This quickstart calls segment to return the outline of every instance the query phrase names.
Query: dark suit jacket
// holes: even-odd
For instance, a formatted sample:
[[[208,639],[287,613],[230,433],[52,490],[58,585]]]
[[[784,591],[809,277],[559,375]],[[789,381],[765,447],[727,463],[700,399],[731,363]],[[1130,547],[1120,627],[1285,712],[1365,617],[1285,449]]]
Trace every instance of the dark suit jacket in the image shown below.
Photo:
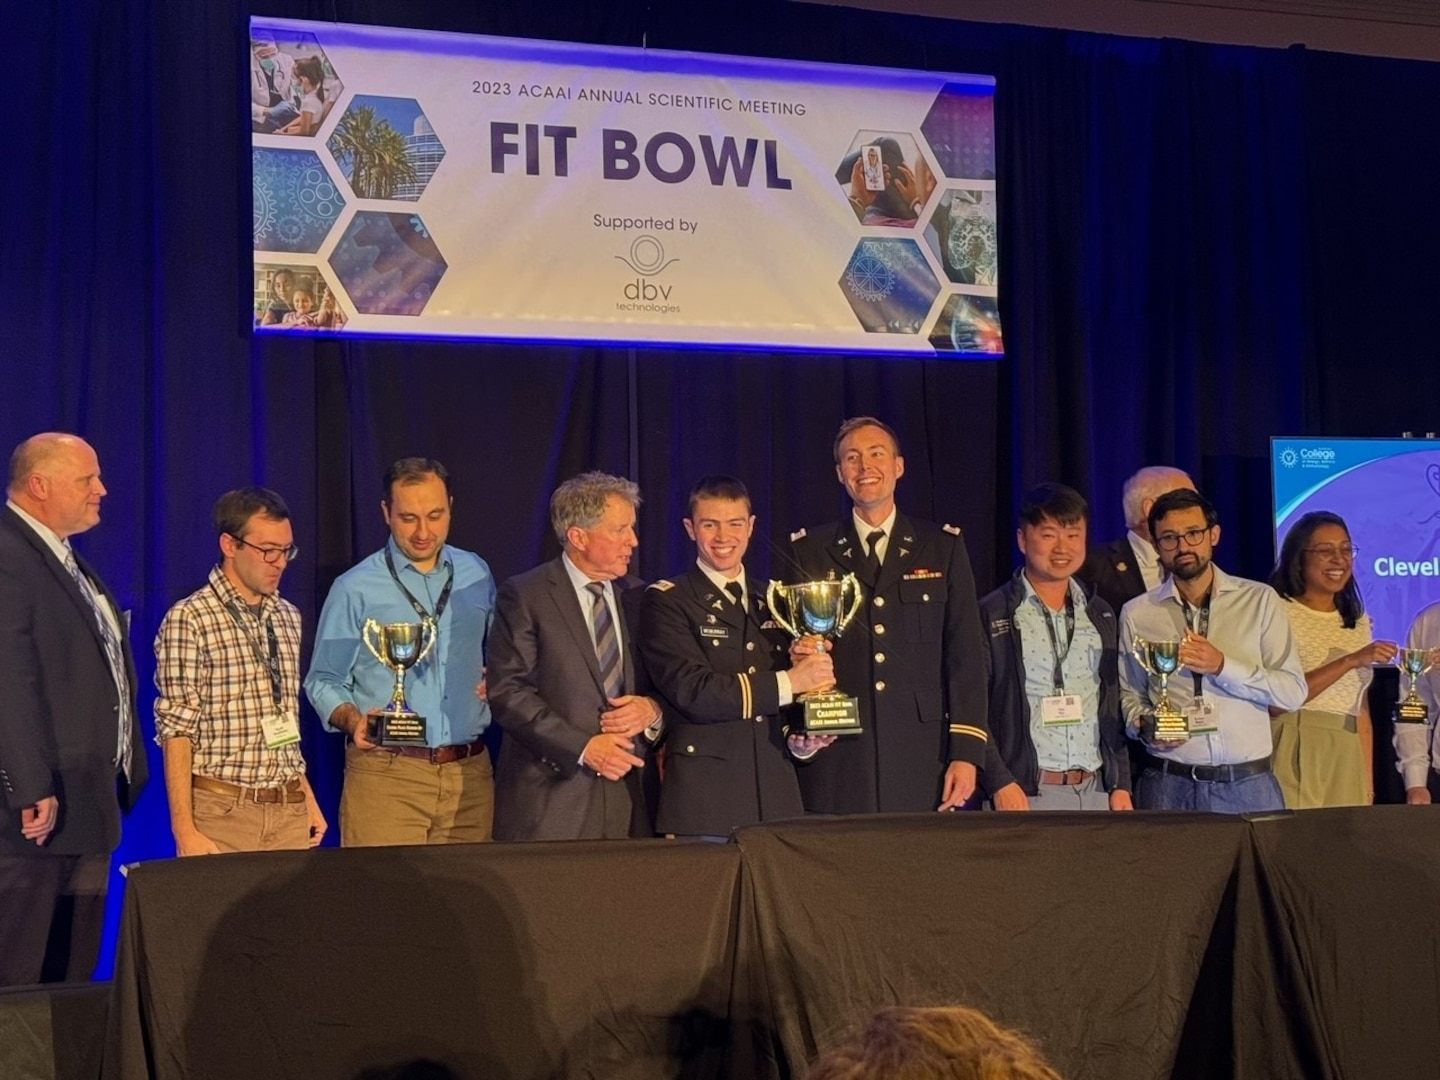
[[[608,781],[578,763],[588,740],[599,732],[599,715],[608,708],[598,661],[589,635],[588,620],[560,558],[507,580],[499,590],[494,623],[488,640],[487,685],[492,714],[505,733],[495,776],[496,800],[494,831],[495,840],[540,840],[618,838],[649,834],[636,770],[619,783]],[[642,585],[637,578],[614,581],[620,617],[625,693],[645,693],[646,685],[635,661],[633,636],[622,593]]]
[[[135,704],[136,671],[118,603],[82,557],[76,560],[120,618],[134,723],[131,780],[127,785],[114,764],[119,698],[93,610],[63,564],[35,531],[7,507],[0,510],[0,792],[0,854],[21,855],[109,854],[119,844],[122,807],[128,811],[146,781],[146,754]],[[49,842],[40,848],[20,835],[21,809],[51,795],[59,798],[59,819]]]
[[[786,576],[791,581],[816,580],[853,571],[860,577],[866,601],[855,621],[835,644],[834,657],[839,690],[858,696],[863,734],[843,737],[797,769],[807,810],[824,813],[931,812],[939,805],[945,768],[952,759],[983,765],[988,735],[987,687],[976,591],[966,548],[958,532],[899,514],[877,582],[866,581],[862,548],[850,517],[799,537],[793,544],[794,564]]]
[[[654,687],[667,704],[666,771],[661,789],[657,830],[665,834],[725,836],[737,827],[804,815],[794,765],[786,749],[775,671],[788,667],[788,636],[774,621],[766,607],[760,582],[747,576],[747,612],[718,590],[698,566],[672,580],[653,583],[642,595],[640,651]]]
[[[1092,549],[1076,577],[1107,603],[1117,615],[1128,600],[1145,593],[1146,589],[1135,554],[1127,536],[1100,547]]]

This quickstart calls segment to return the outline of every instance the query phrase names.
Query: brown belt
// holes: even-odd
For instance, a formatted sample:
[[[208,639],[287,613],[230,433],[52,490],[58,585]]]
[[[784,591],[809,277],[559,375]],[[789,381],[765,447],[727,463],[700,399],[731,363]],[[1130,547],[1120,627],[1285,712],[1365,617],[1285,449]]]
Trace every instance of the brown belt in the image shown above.
[[[1043,785],[1065,785],[1074,786],[1084,783],[1093,777],[1093,772],[1081,769],[1075,769],[1064,771],[1056,771],[1044,769],[1039,769],[1039,782]]]
[[[305,793],[299,779],[288,781],[283,787],[249,788],[200,775],[192,775],[192,788],[260,804],[295,803],[305,802]]]
[[[378,750],[427,761],[433,765],[441,765],[461,761],[484,752],[485,748],[483,741],[478,739],[468,744],[449,745],[434,748],[396,745],[381,745]]]

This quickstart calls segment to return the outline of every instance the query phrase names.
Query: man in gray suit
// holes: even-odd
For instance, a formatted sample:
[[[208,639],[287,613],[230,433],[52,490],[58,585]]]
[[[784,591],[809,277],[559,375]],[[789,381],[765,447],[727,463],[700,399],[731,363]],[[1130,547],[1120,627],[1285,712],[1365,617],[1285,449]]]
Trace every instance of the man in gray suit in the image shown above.
[[[505,735],[496,775],[495,840],[613,839],[652,833],[641,784],[648,747],[658,733],[661,709],[655,700],[644,695],[643,669],[637,662],[622,595],[642,583],[628,574],[631,556],[638,543],[635,527],[640,491],[632,481],[594,471],[567,480],[551,495],[550,520],[564,550],[561,557],[508,580],[500,589],[489,645],[487,680],[490,706]]]

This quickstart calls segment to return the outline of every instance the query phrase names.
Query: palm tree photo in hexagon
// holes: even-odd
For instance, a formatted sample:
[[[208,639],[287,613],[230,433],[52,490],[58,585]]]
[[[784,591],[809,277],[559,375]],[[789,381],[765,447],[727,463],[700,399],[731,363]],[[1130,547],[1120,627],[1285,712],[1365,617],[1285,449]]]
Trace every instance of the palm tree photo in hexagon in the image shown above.
[[[446,151],[416,99],[358,94],[343,113],[327,145],[356,196],[368,199],[418,201],[441,162]]]

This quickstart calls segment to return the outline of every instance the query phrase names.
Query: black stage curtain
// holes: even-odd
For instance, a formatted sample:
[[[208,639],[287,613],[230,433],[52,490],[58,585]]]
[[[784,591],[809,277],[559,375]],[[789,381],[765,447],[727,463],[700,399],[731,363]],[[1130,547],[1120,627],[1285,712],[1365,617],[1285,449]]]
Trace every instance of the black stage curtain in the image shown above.
[[[1251,821],[1218,815],[901,815],[788,823],[742,830],[734,843],[574,843],[344,851],[155,862],[136,870],[127,901],[104,1059],[105,1080],[199,1076],[353,1080],[423,1058],[446,1066],[458,1080],[564,1076],[794,1078],[881,1005],[966,1003],[1030,1034],[1068,1080],[1289,1080],[1432,1076],[1439,1051],[1440,817],[1396,807],[1304,812]]]
[[[587,467],[624,471],[643,485],[641,572],[651,578],[678,572],[691,557],[679,525],[688,488],[702,472],[734,471],[751,485],[760,519],[754,568],[775,570],[789,530],[834,517],[842,507],[828,448],[840,418],[872,411],[900,428],[908,465],[900,500],[911,512],[964,526],[982,591],[1004,579],[1013,564],[1013,508],[1020,489],[1043,478],[1070,482],[1092,497],[1099,540],[1120,533],[1119,484],[1139,464],[1168,461],[1189,468],[1219,505],[1226,528],[1218,558],[1228,569],[1261,576],[1270,561],[1266,443],[1272,433],[1382,434],[1435,429],[1431,257],[1440,217],[1429,187],[1440,155],[1440,67],[1419,63],[908,18],[802,4],[701,5],[614,0],[524,5],[437,0],[256,2],[255,13],[628,45],[995,74],[1006,359],[996,364],[864,357],[421,342],[254,340],[247,328],[249,145],[242,104],[248,6],[240,0],[77,0],[8,10],[8,81],[18,90],[7,137],[7,215],[0,281],[1,432],[9,446],[38,429],[78,430],[98,447],[110,491],[103,524],[81,542],[128,606],[146,688],[148,645],[167,607],[199,584],[216,554],[207,511],[220,491],[249,482],[270,484],[291,501],[302,556],[284,586],[312,624],[332,577],[381,542],[377,476],[394,456],[418,452],[442,458],[455,473],[455,542],[481,552],[502,579],[555,553],[545,503],[556,482]],[[169,855],[168,814],[157,782],[132,821],[122,858]],[[339,787],[340,743],[307,718],[304,746],[322,802],[333,810]]]

